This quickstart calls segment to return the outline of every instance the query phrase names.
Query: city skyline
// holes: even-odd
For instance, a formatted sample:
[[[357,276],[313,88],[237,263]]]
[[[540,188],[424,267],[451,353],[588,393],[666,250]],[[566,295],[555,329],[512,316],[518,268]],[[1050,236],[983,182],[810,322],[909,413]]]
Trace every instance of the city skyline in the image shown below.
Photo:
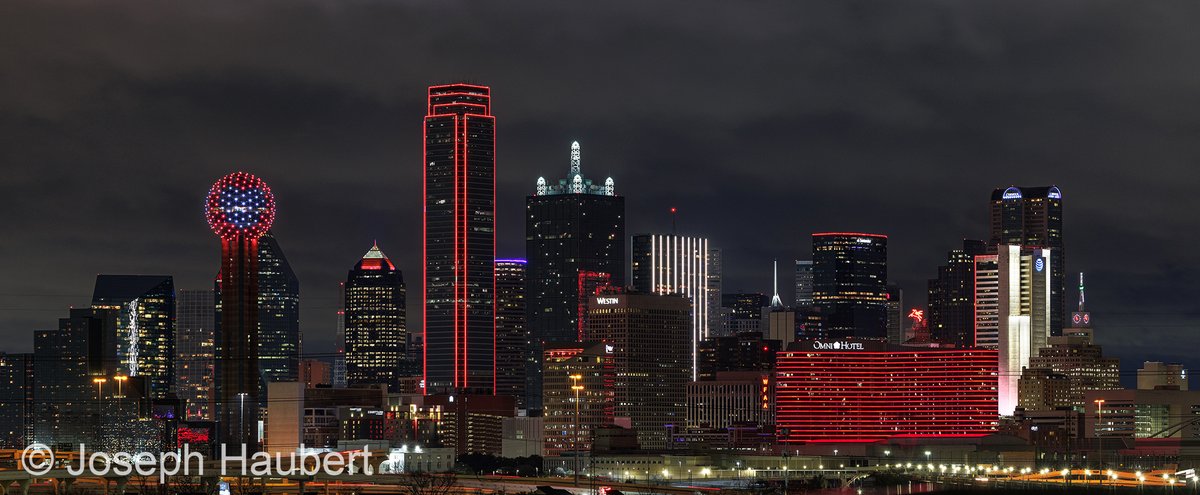
[[[557,98],[581,102],[567,113],[538,98],[548,69],[520,73],[470,59],[401,74],[387,69],[376,86],[365,86],[289,60],[277,80],[237,69],[237,58],[180,58],[180,66],[139,73],[138,58],[189,52],[194,47],[178,44],[120,51],[121,43],[156,40],[162,28],[129,31],[96,48],[109,56],[113,66],[81,78],[76,89],[52,85],[0,98],[0,128],[28,144],[5,147],[5,164],[19,164],[0,188],[10,206],[1,213],[14,227],[1,252],[7,277],[0,284],[0,333],[13,353],[32,349],[32,331],[53,328],[70,306],[85,307],[96,273],[170,274],[178,289],[207,288],[219,263],[201,209],[205,186],[231,170],[246,170],[270,182],[282,207],[274,229],[304,285],[302,327],[306,354],[333,353],[337,282],[364,244],[378,237],[401,270],[420,270],[420,120],[426,86],[468,76],[492,87],[502,119],[497,125],[497,257],[523,257],[522,202],[538,176],[556,177],[565,166],[562,150],[575,139],[588,148],[589,168],[614,177],[628,203],[628,232],[668,232],[668,207],[678,207],[678,233],[709,238],[724,250],[724,292],[771,292],[770,260],[808,259],[808,235],[827,230],[878,232],[889,236],[889,279],[900,283],[912,305],[924,307],[924,286],[963,238],[986,238],[988,195],[995,187],[1057,185],[1064,191],[1068,273],[1089,273],[1089,308],[1096,317],[1097,341],[1133,371],[1144,358],[1198,364],[1184,353],[1200,341],[1190,330],[1200,325],[1190,303],[1197,294],[1188,282],[1198,274],[1185,247],[1197,244],[1184,214],[1197,205],[1185,186],[1192,177],[1146,183],[1157,175],[1184,173],[1198,151],[1170,132],[1125,132],[1122,104],[1088,109],[1046,104],[1054,90],[1030,84],[1016,99],[1040,117],[996,107],[994,88],[971,80],[987,71],[946,60],[947,67],[921,66],[916,56],[933,41],[914,41],[901,55],[920,68],[969,79],[964,87],[926,101],[902,95],[867,109],[847,99],[873,93],[872,83],[838,92],[811,74],[801,78],[814,96],[834,96],[834,109],[800,96],[773,110],[743,95],[745,81],[718,80],[703,89],[680,89],[708,102],[712,117],[687,109],[689,102],[654,97],[653,105],[615,98],[625,94],[665,94],[679,76],[704,77],[704,68],[675,60],[679,74],[654,71],[651,83],[615,73],[620,91],[594,85],[613,62],[589,49],[586,36],[546,27],[570,42],[553,50],[570,67],[566,49],[602,62],[552,89]],[[984,39],[1020,51],[1008,17],[992,21],[965,6],[946,14],[984,32]],[[1005,67],[965,35],[956,35],[950,45],[1035,81],[1053,74],[1038,66]],[[1194,117],[1156,114],[1167,97],[1132,92],[1146,100],[1138,115],[1155,124],[1188,126]],[[50,28],[29,18],[54,7],[15,6],[7,17],[32,26],[25,36],[45,35]],[[1097,92],[1100,102],[1134,95],[1065,75],[1054,83]],[[625,120],[681,111],[699,119],[692,130],[679,130],[667,119]],[[97,113],[119,110],[122,97],[137,104],[111,114],[115,128],[131,131],[121,137],[92,123]],[[1115,18],[1096,14],[1076,20],[1058,19],[1080,37],[1088,25],[1117,23]],[[798,41],[768,24],[767,41],[735,38],[742,47]],[[803,118],[781,137],[770,122],[779,110]],[[681,50],[691,33],[665,20],[672,37],[661,50]],[[1098,47],[1074,47],[1085,60],[1069,67],[1091,74]],[[951,107],[963,96],[985,107],[969,119]],[[32,80],[51,74],[15,60],[9,65]],[[1175,38],[1171,31],[1134,48],[1148,51]],[[751,59],[751,74],[767,78],[772,63]],[[872,69],[853,63],[842,77],[869,76]],[[890,40],[881,27],[867,23],[871,40]],[[59,54],[69,70],[87,71],[81,61]],[[118,10],[108,23],[133,23],[129,12]],[[883,51],[848,41],[872,59]],[[253,130],[263,133],[251,142],[230,137]],[[899,89],[917,91],[924,86],[905,78]],[[261,46],[246,56],[257,58],[272,53]],[[173,100],[183,107],[179,116],[167,113]],[[533,41],[520,37],[500,44],[529,45]],[[1112,182],[1131,184],[1125,192],[1113,191]],[[86,31],[71,35],[83,42],[95,36]],[[801,66],[817,71],[822,65],[809,59]],[[747,220],[763,236],[746,235]],[[36,217],[60,229],[37,228]],[[376,61],[348,61],[355,69]],[[911,21],[939,22],[909,13]],[[1131,24],[1121,32],[1146,34]],[[74,167],[83,162],[103,175]],[[763,165],[741,167],[747,157]],[[749,155],[729,150],[760,148]]]

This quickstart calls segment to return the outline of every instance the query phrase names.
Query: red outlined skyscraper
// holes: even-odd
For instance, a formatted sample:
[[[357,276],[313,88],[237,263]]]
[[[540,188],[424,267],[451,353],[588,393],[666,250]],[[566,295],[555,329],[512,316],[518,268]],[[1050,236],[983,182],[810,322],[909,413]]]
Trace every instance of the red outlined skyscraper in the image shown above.
[[[218,347],[216,354],[217,417],[222,441],[227,444],[246,444],[248,451],[256,450],[259,401],[258,336],[258,240],[272,225],[275,214],[275,204],[272,192],[260,178],[244,172],[236,172],[224,176],[212,186],[206,200],[206,218],[213,231],[221,238],[222,258],[220,273],[221,303],[221,319],[215,341]]]
[[[495,248],[495,120],[491,113],[490,87],[457,83],[429,87],[428,108],[424,121],[424,144],[423,281],[424,385],[427,393],[466,391],[477,393],[495,393],[495,287],[494,270]]]

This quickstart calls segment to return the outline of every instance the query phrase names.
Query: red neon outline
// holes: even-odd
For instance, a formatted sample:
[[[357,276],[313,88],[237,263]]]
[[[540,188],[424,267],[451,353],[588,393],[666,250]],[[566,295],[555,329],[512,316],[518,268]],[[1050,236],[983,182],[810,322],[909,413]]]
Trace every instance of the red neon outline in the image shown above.
[[[491,208],[492,214],[492,260],[496,259],[496,228],[498,207],[496,197],[496,126],[495,118],[490,116],[490,87],[488,93],[488,107],[485,111],[491,119],[492,125],[492,144],[493,148],[491,157],[492,163],[491,175],[493,180],[492,191],[493,196]],[[492,360],[492,396],[497,395],[496,347],[496,334],[497,298],[495,265],[494,260],[491,265],[493,286],[491,294],[493,306],[492,323],[492,341],[493,347]]]
[[[429,173],[429,158],[427,146],[428,142],[427,132],[429,124],[429,114],[423,121],[422,131],[423,161],[422,166],[425,171],[422,178],[422,270],[423,274],[422,285],[422,339],[422,355],[423,379],[421,385],[422,395],[427,395],[428,387],[428,359],[427,355],[428,345],[428,321],[427,314],[428,296],[427,291],[429,286],[427,271],[428,267],[427,246],[427,206],[429,201],[427,191],[427,181]]]
[[[454,335],[453,366],[453,388],[464,389],[469,386],[469,313],[468,309],[470,252],[468,235],[471,207],[468,195],[470,163],[469,136],[469,119],[476,116],[492,121],[493,143],[492,168],[491,173],[493,177],[492,220],[493,241],[492,248],[492,307],[493,311],[492,332],[493,355],[492,366],[492,387],[494,396],[496,383],[495,360],[496,313],[495,286],[495,211],[496,197],[494,117],[490,115],[490,87],[460,83],[429,86],[424,145],[428,167],[428,121],[434,117],[450,117],[454,136],[453,152],[453,220],[452,261],[454,286],[452,291],[454,320],[452,331]],[[426,209],[423,216],[423,250],[425,286],[422,291],[428,301],[427,207],[428,201],[428,169],[423,180],[423,192],[426,196]],[[423,324],[426,343],[422,349],[425,354],[424,377],[428,389],[428,313],[423,306]],[[483,113],[475,113],[471,110],[478,110]]]
[[[886,239],[888,236],[884,234],[862,233],[856,232],[822,232],[820,233],[813,233],[812,236],[858,236],[873,237],[882,238]]]
[[[851,352],[822,352],[786,351],[778,353],[776,373],[776,421],[779,443],[880,441],[888,438],[979,437],[994,432],[1000,419],[993,390],[997,351],[982,349],[937,349]]]
[[[460,126],[460,114],[454,114],[454,137],[455,169],[454,178],[455,200],[455,231],[454,235],[455,257],[455,300],[454,304],[455,318],[454,332],[455,336],[455,370],[454,387],[465,387],[467,382],[465,375],[468,367],[465,361],[466,334],[465,327],[466,284],[465,235],[465,222],[466,184],[465,143],[460,143],[460,132],[464,141],[466,116],[462,114],[462,122]],[[460,345],[459,333],[462,332],[462,341]],[[457,191],[462,187],[462,195]],[[460,365],[462,370],[461,378],[459,371]],[[461,312],[464,318],[458,317]],[[459,247],[461,239],[463,247]],[[460,168],[462,173],[460,178]]]

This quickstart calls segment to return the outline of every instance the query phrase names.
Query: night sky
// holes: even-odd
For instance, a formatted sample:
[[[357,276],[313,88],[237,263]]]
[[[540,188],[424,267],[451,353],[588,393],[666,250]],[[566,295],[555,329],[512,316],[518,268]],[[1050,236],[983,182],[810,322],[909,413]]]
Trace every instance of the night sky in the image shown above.
[[[277,197],[276,235],[301,280],[305,352],[332,350],[336,285],[374,240],[406,272],[410,314],[419,316],[421,131],[427,85],[462,80],[491,85],[498,128],[498,257],[524,256],[523,204],[539,175],[553,181],[567,175],[569,142],[581,141],[584,175],[599,180],[611,175],[627,201],[628,233],[669,229],[668,207],[679,207],[679,233],[708,236],[725,251],[725,291],[771,291],[771,258],[780,259],[784,300],[791,300],[791,261],[809,257],[809,233],[833,229],[889,234],[890,278],[903,286],[908,305],[924,305],[926,281],[962,238],[986,236],[989,192],[996,186],[1056,184],[1063,188],[1069,288],[1079,270],[1085,270],[1099,342],[1131,372],[1144,359],[1179,361],[1200,368],[1199,270],[1196,262],[1200,140],[1200,4],[1192,2],[961,2],[451,2],[433,1],[75,2],[0,1],[0,274],[0,350],[29,351],[34,329],[53,328],[70,305],[87,306],[96,273],[174,274],[177,288],[208,288],[218,269],[219,243],[203,220],[203,199],[211,183],[229,171],[244,170],[264,177]]]

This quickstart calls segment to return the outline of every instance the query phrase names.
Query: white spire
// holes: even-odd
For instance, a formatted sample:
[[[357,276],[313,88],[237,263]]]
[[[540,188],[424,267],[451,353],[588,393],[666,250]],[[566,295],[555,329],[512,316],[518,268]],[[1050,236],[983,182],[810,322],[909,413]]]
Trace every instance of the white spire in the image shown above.
[[[578,141],[573,141],[571,145],[570,160],[571,169],[570,174],[572,176],[576,176],[581,175],[581,159],[580,146]]]
[[[777,259],[775,259],[773,264],[774,266],[773,279],[774,287],[773,292],[774,294],[771,301],[771,308],[779,308],[783,307],[782,301],[778,292],[778,266]]]
[[[1079,307],[1078,312],[1085,312],[1085,305],[1084,282],[1084,273],[1080,271],[1079,282]]]

